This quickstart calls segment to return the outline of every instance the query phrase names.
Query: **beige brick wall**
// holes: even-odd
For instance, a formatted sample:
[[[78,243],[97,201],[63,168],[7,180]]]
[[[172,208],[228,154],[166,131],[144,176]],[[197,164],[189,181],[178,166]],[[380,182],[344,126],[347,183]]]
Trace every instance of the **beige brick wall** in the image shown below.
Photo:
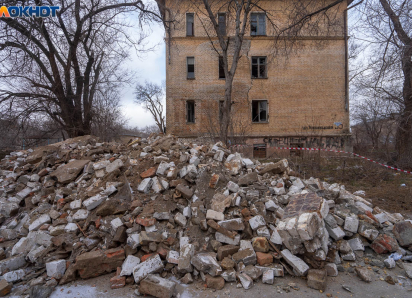
[[[293,43],[293,51],[274,55],[274,43],[272,37],[245,37],[242,54],[235,76],[233,98],[234,103],[233,114],[239,133],[254,137],[248,142],[261,143],[264,137],[320,136],[325,137],[336,137],[349,134],[349,113],[345,106],[345,43],[342,31],[336,30],[334,34],[323,39],[302,37],[300,41]],[[170,55],[170,62],[167,58],[166,65],[167,131],[181,137],[192,137],[204,135],[217,129],[219,109],[218,102],[224,99],[225,81],[218,78],[218,55],[207,37],[198,17],[195,18],[195,37],[185,37],[185,13],[196,11],[180,5],[177,17],[180,21],[172,34],[171,47],[167,46],[167,51]],[[252,123],[251,114],[251,100],[268,100],[269,108],[269,123]],[[267,79],[251,79],[251,56],[268,56]],[[196,118],[195,123],[186,123],[186,100],[195,100],[196,104],[195,110]],[[195,57],[195,80],[187,80],[186,59],[189,55]],[[266,7],[276,6],[279,1],[262,1]],[[335,127],[332,129],[306,129],[310,126]],[[342,128],[336,129],[334,122],[342,122]]]

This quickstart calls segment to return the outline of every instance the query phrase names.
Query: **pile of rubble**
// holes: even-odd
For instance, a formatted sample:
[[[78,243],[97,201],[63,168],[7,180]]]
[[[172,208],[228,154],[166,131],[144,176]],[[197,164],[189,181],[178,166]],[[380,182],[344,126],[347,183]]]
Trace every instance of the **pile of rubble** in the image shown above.
[[[110,279],[112,289],[135,283],[140,293],[162,298],[175,296],[176,283],[201,282],[211,289],[222,289],[226,283],[235,283],[246,290],[259,280],[269,285],[286,274],[305,277],[310,288],[325,290],[328,276],[337,276],[339,271],[353,269],[365,282],[374,280],[374,272],[366,268],[373,260],[375,266],[394,268],[398,263],[412,279],[412,264],[407,261],[412,259],[412,223],[398,214],[391,214],[373,206],[358,193],[350,194],[342,185],[326,183],[314,178],[303,180],[290,169],[287,160],[263,164],[230,152],[220,143],[213,145],[198,145],[181,142],[170,136],[153,136],[148,139],[137,139],[126,144],[100,143],[94,137],[86,136],[31,150],[13,152],[2,160],[0,166],[0,297],[11,292],[32,297],[47,297],[58,284],[65,284],[79,278],[86,279],[116,271],[115,276]]]

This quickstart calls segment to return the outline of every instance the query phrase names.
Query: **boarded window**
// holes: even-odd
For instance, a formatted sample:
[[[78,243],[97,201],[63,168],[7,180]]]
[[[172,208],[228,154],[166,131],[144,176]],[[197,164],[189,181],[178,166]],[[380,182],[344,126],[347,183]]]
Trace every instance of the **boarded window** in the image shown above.
[[[193,100],[189,100],[187,101],[186,102],[186,106],[187,118],[187,122],[190,123],[195,123],[195,102]]]
[[[186,16],[186,35],[189,36],[194,36],[194,13],[187,13]]]
[[[252,122],[256,123],[263,122],[267,122],[268,120],[268,107],[267,100],[253,100],[252,103]]]
[[[266,35],[266,15],[263,13],[251,13],[251,36],[262,36]]]
[[[224,80],[225,76],[224,65],[223,61],[223,57],[221,56],[219,56],[219,78],[221,79],[223,78]]]
[[[253,147],[253,156],[255,159],[259,159],[266,158],[266,144],[254,144]]]
[[[224,13],[219,13],[218,16],[218,21],[219,33],[224,36],[226,36],[226,14]]]
[[[254,78],[267,78],[267,58],[265,57],[252,57],[252,70],[251,77]]]
[[[194,79],[195,77],[195,58],[193,57],[187,57],[187,78],[190,79]]]

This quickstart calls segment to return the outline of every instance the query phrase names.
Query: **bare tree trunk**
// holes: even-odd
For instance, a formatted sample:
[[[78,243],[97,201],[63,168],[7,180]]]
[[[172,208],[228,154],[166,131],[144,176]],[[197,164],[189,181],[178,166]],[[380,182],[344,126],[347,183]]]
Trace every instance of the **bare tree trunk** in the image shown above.
[[[403,96],[405,104],[405,107],[401,115],[399,124],[396,136],[396,145],[399,158],[398,159],[399,163],[403,165],[408,167],[412,167],[412,60],[412,42],[409,49],[405,50],[404,56],[402,58],[402,65],[404,77],[403,92]]]
[[[222,113],[222,117],[220,133],[220,138],[223,143],[226,144],[228,143],[228,132],[231,120],[231,116],[232,96],[233,80],[233,76],[228,76],[230,77],[226,78],[225,85],[225,93],[224,108],[223,106],[224,112]]]

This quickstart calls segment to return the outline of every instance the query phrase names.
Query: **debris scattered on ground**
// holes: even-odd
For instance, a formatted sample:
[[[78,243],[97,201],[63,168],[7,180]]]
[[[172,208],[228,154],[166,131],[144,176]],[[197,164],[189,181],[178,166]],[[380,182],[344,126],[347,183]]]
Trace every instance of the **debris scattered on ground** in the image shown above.
[[[115,272],[110,281],[112,290],[136,282],[140,293],[161,297],[175,296],[176,282],[187,284],[198,282],[213,290],[221,290],[227,283],[237,282],[239,287],[250,290],[259,280],[269,285],[285,275],[306,276],[308,287],[323,291],[327,288],[328,276],[336,276],[343,271],[357,275],[361,281],[370,282],[381,279],[390,284],[397,284],[397,279],[386,272],[398,265],[412,279],[412,222],[398,213],[392,214],[373,206],[368,200],[361,197],[362,191],[352,194],[342,185],[325,183],[315,178],[301,179],[289,166],[285,159],[275,163],[261,163],[231,152],[220,143],[209,145],[198,145],[178,140],[171,136],[154,135],[146,139],[136,139],[128,144],[102,143],[92,136],[79,137],[45,147],[13,152],[0,162],[0,297],[7,295],[18,286],[22,294],[48,296],[56,285]],[[289,291],[297,286],[287,285]]]

